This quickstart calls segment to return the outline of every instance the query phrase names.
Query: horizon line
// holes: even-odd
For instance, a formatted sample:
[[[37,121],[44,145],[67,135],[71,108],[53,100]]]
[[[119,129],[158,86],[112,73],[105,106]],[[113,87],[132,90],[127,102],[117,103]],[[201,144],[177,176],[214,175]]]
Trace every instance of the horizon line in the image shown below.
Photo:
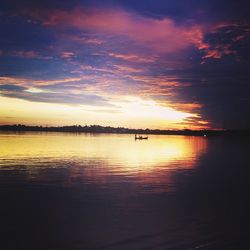
[[[102,133],[123,133],[132,134],[136,133],[155,134],[174,134],[206,135],[203,133],[209,133],[210,135],[219,134],[230,134],[234,133],[239,134],[246,131],[250,136],[250,128],[240,129],[190,129],[186,128],[180,129],[165,129],[135,128],[119,127],[105,126],[96,124],[88,125],[80,125],[76,124],[72,125],[53,126],[43,125],[35,125],[15,124],[9,125],[11,124],[0,124],[0,131],[9,131],[7,130],[14,131],[34,131],[40,132],[38,131],[53,132],[79,132]]]

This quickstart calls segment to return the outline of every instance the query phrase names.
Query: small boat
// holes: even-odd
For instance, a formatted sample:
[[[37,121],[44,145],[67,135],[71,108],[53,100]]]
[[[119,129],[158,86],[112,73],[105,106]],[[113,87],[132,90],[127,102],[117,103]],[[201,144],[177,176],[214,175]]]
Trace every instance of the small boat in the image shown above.
[[[143,138],[143,136],[139,136],[135,135],[135,140],[147,140],[148,138],[148,136],[144,136]]]

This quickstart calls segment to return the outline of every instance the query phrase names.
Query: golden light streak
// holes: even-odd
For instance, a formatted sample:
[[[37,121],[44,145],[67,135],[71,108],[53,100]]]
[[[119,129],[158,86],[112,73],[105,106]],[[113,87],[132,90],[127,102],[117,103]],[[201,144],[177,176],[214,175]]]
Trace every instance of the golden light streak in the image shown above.
[[[0,124],[15,124],[40,125],[54,125],[56,126],[76,124],[85,125],[97,124],[107,126],[137,128],[168,129],[182,129],[187,118],[195,118],[200,117],[196,114],[179,111],[171,107],[161,106],[152,100],[144,100],[138,97],[128,96],[120,100],[117,97],[110,101],[111,105],[106,107],[89,105],[74,105],[62,104],[35,102],[13,98],[3,97],[0,96]],[[43,91],[38,88],[30,88],[29,91],[33,93],[39,93]]]

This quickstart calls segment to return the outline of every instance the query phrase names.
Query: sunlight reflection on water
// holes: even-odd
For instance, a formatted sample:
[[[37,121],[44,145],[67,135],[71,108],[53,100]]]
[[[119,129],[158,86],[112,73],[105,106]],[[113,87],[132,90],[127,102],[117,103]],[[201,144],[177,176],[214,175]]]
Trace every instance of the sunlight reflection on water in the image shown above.
[[[0,170],[23,170],[26,174],[26,178],[35,181],[46,183],[48,181],[53,184],[53,178],[65,185],[93,184],[104,187],[114,184],[124,183],[128,182],[137,184],[137,188],[148,186],[150,191],[168,191],[172,188],[174,184],[171,180],[171,173],[175,171],[182,171],[195,169],[195,165],[201,154],[206,153],[206,139],[202,137],[168,136],[150,136],[149,140],[141,141],[135,141],[133,135],[88,134],[52,133],[33,133],[11,134],[4,133],[0,135]],[[65,171],[63,175],[56,174],[56,169],[64,169]]]
[[[134,141],[134,135],[51,133],[0,133],[0,219],[1,223],[0,232],[1,239],[0,248],[6,249],[67,250],[92,249],[184,249],[249,249],[250,200],[249,195],[250,172],[249,168],[250,156],[249,152],[250,142],[248,138],[214,137],[156,136],[150,135],[148,140]]]

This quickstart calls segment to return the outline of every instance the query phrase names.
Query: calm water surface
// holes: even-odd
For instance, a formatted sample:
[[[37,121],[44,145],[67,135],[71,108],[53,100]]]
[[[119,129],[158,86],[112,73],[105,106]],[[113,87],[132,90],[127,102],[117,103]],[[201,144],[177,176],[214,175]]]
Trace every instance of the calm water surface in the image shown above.
[[[0,249],[50,249],[200,249],[250,249],[249,221],[250,195],[250,140],[241,138],[172,136],[150,136],[149,140],[135,141],[133,135],[78,134],[64,133],[0,133]]]

